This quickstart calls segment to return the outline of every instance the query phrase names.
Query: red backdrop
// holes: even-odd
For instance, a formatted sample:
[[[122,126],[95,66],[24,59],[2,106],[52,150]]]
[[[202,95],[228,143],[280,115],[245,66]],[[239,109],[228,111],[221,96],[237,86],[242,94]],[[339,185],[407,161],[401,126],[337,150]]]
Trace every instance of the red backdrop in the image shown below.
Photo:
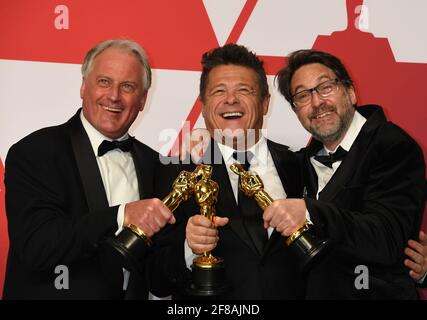
[[[137,1],[107,2],[101,0],[83,1],[61,1],[73,14],[69,30],[59,31],[53,27],[54,9],[59,4],[54,0],[30,1],[3,1],[0,16],[0,30],[2,30],[2,44],[0,48],[0,59],[80,64],[87,49],[102,39],[118,37],[132,38],[144,44],[150,57],[153,68],[159,70],[200,71],[200,55],[207,50],[219,44],[208,13],[202,1],[194,0],[187,0],[185,6],[179,1]],[[425,155],[427,150],[426,109],[427,105],[421,95],[426,84],[427,63],[412,63],[396,61],[393,51],[387,38],[379,38],[367,32],[362,32],[354,27],[354,22],[357,18],[355,8],[363,4],[363,0],[347,0],[348,26],[343,30],[334,32],[329,35],[318,35],[313,44],[313,48],[330,52],[339,56],[348,67],[355,82],[359,104],[374,103],[384,106],[388,117],[409,132],[422,147]],[[8,247],[7,228],[4,205],[3,165],[4,153],[0,156],[0,293],[3,287],[3,277]],[[237,42],[259,3],[255,0],[246,1],[231,30],[226,42]],[[261,52],[269,75],[274,75],[284,64],[286,57],[265,55]],[[194,125],[200,114],[200,106],[197,102],[188,106],[187,118]],[[276,39],[267,40],[268,35],[260,35],[266,41],[280,41]],[[427,230],[426,213],[422,229]],[[415,92],[420,94],[408,94]],[[197,101],[196,95],[193,101]]]

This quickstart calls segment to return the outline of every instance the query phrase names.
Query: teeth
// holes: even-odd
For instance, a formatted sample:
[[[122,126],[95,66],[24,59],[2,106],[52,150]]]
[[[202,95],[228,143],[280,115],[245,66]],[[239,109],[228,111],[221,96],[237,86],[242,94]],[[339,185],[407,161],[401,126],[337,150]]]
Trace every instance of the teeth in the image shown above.
[[[325,117],[331,114],[331,112],[326,112],[321,114],[316,116],[315,118],[318,119]]]
[[[108,111],[114,112],[118,113],[122,111],[122,109],[118,108],[106,107],[105,105],[103,108]]]
[[[224,113],[223,116],[225,118],[238,117],[242,117],[243,115],[243,113],[239,112],[227,112],[229,113]]]

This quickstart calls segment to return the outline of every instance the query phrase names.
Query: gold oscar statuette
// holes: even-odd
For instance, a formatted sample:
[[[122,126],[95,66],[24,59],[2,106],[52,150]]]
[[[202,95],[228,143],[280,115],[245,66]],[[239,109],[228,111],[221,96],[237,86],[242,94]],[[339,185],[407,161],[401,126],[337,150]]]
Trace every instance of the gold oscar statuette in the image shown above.
[[[212,174],[212,167],[208,165],[203,165],[199,167],[199,172],[201,177],[199,181],[195,184],[194,189],[194,195],[197,202],[200,208],[200,214],[206,217],[214,223],[215,211],[215,205],[218,199],[219,186],[216,182],[210,179]],[[210,252],[204,252],[202,256],[194,259],[193,263],[197,266],[203,268],[212,268],[219,263],[222,263],[223,259],[214,257]]]
[[[152,246],[152,241],[140,228],[133,224],[129,224],[117,235],[112,239],[107,242],[108,246],[113,248],[123,258],[125,266],[130,269],[142,270],[141,259],[146,253],[146,248]],[[200,178],[200,168],[197,168],[192,172],[182,170],[173,183],[172,190],[162,201],[172,212],[184,201],[188,200],[192,195],[196,184]]]
[[[315,234],[311,228],[312,224],[310,222],[306,221],[304,225],[293,233],[286,239],[286,243],[298,257],[300,264],[303,268],[307,268],[315,259],[320,257],[320,253],[326,251],[325,249],[329,247],[329,240],[321,239]],[[230,165],[230,169],[236,174],[239,175],[239,187],[248,197],[254,197],[259,206],[264,210],[274,201],[269,194],[265,191],[263,182],[259,176],[255,173],[244,169],[239,162],[237,162]]]
[[[228,290],[228,286],[225,282],[225,278],[224,259],[214,256],[209,252],[204,252],[203,255],[193,260],[192,271],[192,281],[191,286],[186,290],[190,295],[207,297],[212,296],[216,296],[221,294]],[[199,213],[213,222],[215,215],[215,205],[218,200],[219,187],[217,182],[211,180],[212,172],[212,166],[203,164],[198,166],[194,172],[199,179],[194,186],[194,197],[200,209]]]

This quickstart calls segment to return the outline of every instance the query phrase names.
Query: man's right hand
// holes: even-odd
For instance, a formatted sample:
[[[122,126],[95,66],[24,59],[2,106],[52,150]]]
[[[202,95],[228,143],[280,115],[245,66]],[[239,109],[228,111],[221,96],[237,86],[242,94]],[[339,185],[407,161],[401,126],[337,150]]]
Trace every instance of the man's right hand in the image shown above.
[[[213,250],[216,246],[219,239],[217,227],[226,225],[229,220],[227,217],[222,217],[214,216],[214,222],[202,215],[193,215],[188,221],[186,228],[186,237],[188,245],[194,254],[201,254]]]
[[[174,224],[176,220],[172,213],[164,204],[160,199],[155,198],[151,199],[146,199],[133,202],[126,204],[124,215],[124,226],[131,224],[135,225],[143,231],[147,237],[151,237],[166,225],[167,223]]]

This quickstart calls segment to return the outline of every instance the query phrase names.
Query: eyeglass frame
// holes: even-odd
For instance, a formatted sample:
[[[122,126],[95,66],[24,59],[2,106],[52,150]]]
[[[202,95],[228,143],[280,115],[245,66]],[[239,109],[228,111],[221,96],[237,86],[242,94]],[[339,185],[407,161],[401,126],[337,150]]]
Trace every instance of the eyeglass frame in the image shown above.
[[[330,82],[334,84],[336,89],[338,88],[338,84],[340,83],[344,84],[344,81],[340,80],[339,78],[335,78],[335,79],[326,80],[326,81],[320,83],[316,86],[312,88],[306,89],[298,92],[291,96],[292,102],[292,106],[295,108],[300,108],[309,105],[312,100],[314,90],[320,97],[324,98],[328,97],[337,91],[331,90],[331,92],[325,95],[322,95],[318,90],[319,87],[329,82]],[[306,104],[301,105],[297,105],[293,98],[298,95],[302,93],[303,92],[309,92],[310,94],[310,98]]]

